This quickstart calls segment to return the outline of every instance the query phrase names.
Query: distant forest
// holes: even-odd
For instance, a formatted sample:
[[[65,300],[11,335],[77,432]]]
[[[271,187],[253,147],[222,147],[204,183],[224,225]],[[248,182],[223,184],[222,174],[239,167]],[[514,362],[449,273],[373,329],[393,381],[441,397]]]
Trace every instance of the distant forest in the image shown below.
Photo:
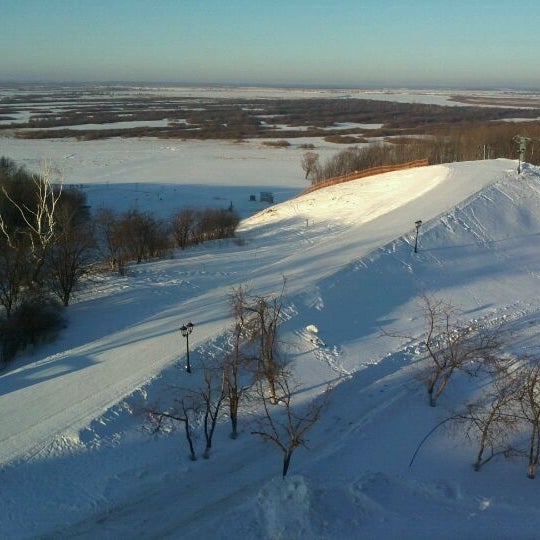
[[[371,138],[451,134],[456,129],[466,130],[473,126],[483,126],[486,131],[503,122],[518,117],[532,121],[518,124],[519,129],[540,131],[539,123],[540,109],[532,105],[528,108],[511,108],[479,106],[451,106],[356,99],[228,99],[144,96],[105,96],[101,99],[83,94],[62,95],[62,108],[52,106],[59,97],[54,94],[27,94],[23,93],[0,101],[0,119],[8,123],[21,108],[32,107],[32,113],[27,123],[0,124],[0,130],[12,130],[19,138],[52,138],[73,137],[84,140],[114,137],[145,137],[195,139],[226,139],[239,141],[256,138],[275,138],[322,137],[327,141],[346,144],[366,143]],[[161,127],[143,126],[127,128],[108,126],[106,130],[94,129],[73,129],[68,126],[122,122],[160,121],[167,120],[169,125]]]

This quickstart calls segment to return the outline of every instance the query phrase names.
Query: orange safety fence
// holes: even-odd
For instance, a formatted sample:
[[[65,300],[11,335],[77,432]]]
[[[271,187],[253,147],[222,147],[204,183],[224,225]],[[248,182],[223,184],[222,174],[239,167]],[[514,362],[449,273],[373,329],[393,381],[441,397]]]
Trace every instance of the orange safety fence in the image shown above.
[[[375,175],[418,167],[427,166],[428,164],[427,158],[406,163],[394,165],[380,166],[350,173],[346,175],[335,177],[314,184],[301,192],[298,196],[301,196],[320,189],[330,186],[350,181]]]

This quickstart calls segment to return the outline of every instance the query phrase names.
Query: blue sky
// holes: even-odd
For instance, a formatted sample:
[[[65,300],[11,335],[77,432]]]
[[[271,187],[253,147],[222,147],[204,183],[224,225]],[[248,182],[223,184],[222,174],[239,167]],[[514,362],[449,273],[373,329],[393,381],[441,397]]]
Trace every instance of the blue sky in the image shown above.
[[[0,82],[23,81],[120,81],[374,86],[540,87],[540,0],[333,0],[0,0],[2,17],[0,37]]]

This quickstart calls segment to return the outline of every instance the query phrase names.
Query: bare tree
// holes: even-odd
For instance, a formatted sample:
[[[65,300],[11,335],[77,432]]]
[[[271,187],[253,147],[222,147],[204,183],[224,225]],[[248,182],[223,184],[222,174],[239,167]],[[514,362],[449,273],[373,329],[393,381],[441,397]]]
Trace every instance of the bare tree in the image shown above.
[[[50,269],[51,287],[53,291],[59,298],[64,306],[68,306],[73,292],[83,276],[88,273],[92,263],[91,253],[95,246],[95,242],[92,230],[86,223],[78,224],[72,211],[65,212],[59,211],[58,226],[54,244],[50,249],[48,260]]]
[[[27,281],[30,270],[25,247],[20,245],[10,244],[6,238],[0,237],[0,305],[4,307],[6,317],[9,318],[12,311],[16,306],[22,291],[23,286]]]
[[[196,213],[194,209],[190,208],[186,208],[176,212],[172,218],[172,227],[174,238],[178,247],[184,249],[193,241],[195,222],[196,224]]]
[[[124,264],[127,257],[119,231],[119,219],[112,209],[102,208],[97,211],[95,219],[95,226],[98,245],[99,249],[103,251],[110,270],[118,270],[120,274],[123,274]]]
[[[120,236],[121,242],[129,255],[129,258],[135,260],[137,264],[156,256],[166,243],[166,235],[159,223],[149,212],[141,212],[136,209],[131,209],[122,216],[118,224],[117,234]]]
[[[227,395],[227,390],[224,371],[205,366],[203,369],[203,387],[197,392],[193,394],[194,398],[202,400],[203,416],[203,425],[206,444],[203,456],[206,460],[209,458],[214,432],[219,418],[222,405]],[[216,379],[219,379],[217,386]]]
[[[529,428],[528,461],[528,468],[527,477],[534,480],[540,454],[540,362],[534,361],[527,364],[520,369],[520,390],[518,395],[519,405],[525,421]]]
[[[146,416],[152,427],[153,433],[161,433],[171,429],[175,429],[178,424],[183,424],[185,436],[189,447],[189,457],[193,462],[197,459],[194,446],[193,425],[193,421],[197,414],[197,410],[195,405],[189,397],[184,397],[176,402],[176,406],[170,411],[163,411],[156,407],[150,407],[145,410]]]
[[[501,346],[501,334],[500,329],[488,330],[476,323],[461,325],[456,316],[456,309],[450,304],[442,300],[434,300],[424,295],[425,311],[425,317],[427,324],[427,334],[423,341],[428,355],[429,365],[426,378],[426,382],[430,405],[436,406],[437,401],[447,386],[456,370],[462,371],[472,375],[476,373],[479,365],[488,366],[497,363],[497,352]]]
[[[305,179],[312,177],[313,180],[317,176],[316,172],[320,169],[319,160],[319,155],[314,152],[309,151],[304,153],[302,158],[301,165],[305,173]]]
[[[274,377],[274,385],[279,394],[279,403],[283,405],[283,410],[269,407],[270,400],[266,393],[261,380],[257,382],[256,389],[263,411],[262,417],[255,421],[256,426],[252,433],[261,437],[264,441],[271,442],[281,451],[283,459],[282,464],[282,477],[286,476],[289,469],[292,456],[296,449],[302,446],[306,447],[308,441],[306,437],[307,433],[319,419],[326,404],[326,400],[319,400],[312,402],[304,408],[294,407],[292,402],[293,392],[290,385],[290,374],[282,370],[279,374]]]
[[[509,443],[509,437],[518,431],[520,422],[516,409],[516,393],[518,389],[517,380],[514,374],[503,373],[505,374],[495,380],[487,393],[480,399],[465,406],[464,410],[456,414],[454,418],[460,426],[464,423],[466,436],[476,440],[478,445],[478,451],[476,460],[473,466],[475,471],[479,471],[483,465],[487,463],[496,456],[502,454],[508,456],[516,451]],[[484,457],[485,451],[489,449],[489,457]]]
[[[209,459],[214,433],[221,415],[222,408],[227,396],[227,392],[224,371],[219,367],[204,365],[201,371],[203,380],[200,389],[179,389],[181,396],[169,410],[161,410],[155,406],[146,410],[147,417],[151,422],[156,433],[180,423],[184,425],[186,439],[189,445],[191,459],[195,461],[196,457],[194,445],[194,435],[199,430],[203,432],[205,440],[204,458]]]
[[[245,315],[246,297],[248,294],[248,289],[244,286],[240,286],[233,290],[229,297],[231,305],[234,322],[231,341],[231,349],[225,356],[223,363],[223,370],[229,410],[229,415],[231,423],[231,438],[236,439],[238,435],[238,418],[240,403],[250,387],[246,384],[242,384],[242,377],[245,373],[247,365],[250,359],[245,356],[244,350],[247,345],[246,324]]]
[[[422,439],[410,461],[411,466],[423,443],[440,427],[450,421],[460,427],[465,425],[465,435],[476,440],[478,444],[478,451],[474,467],[477,472],[497,455],[512,456],[528,456],[527,477],[534,480],[540,457],[540,361],[522,357],[514,361],[508,361],[508,369],[499,372],[499,377],[494,379],[488,391],[477,401],[468,405],[460,412],[441,421]],[[526,444],[515,445],[515,435],[525,436]],[[489,455],[485,457],[487,450]]]
[[[242,385],[240,381],[242,370],[242,358],[240,350],[240,343],[242,330],[241,326],[237,323],[233,331],[233,350],[226,355],[224,359],[223,368],[224,380],[231,425],[231,432],[230,437],[235,440],[238,435],[238,419],[240,403],[248,388]]]
[[[270,395],[270,403],[277,403],[276,387],[275,380],[282,370],[282,364],[279,358],[278,349],[278,327],[283,306],[286,278],[284,277],[280,294],[271,296],[256,296],[248,300],[244,307],[245,312],[251,315],[250,319],[246,321],[246,326],[253,340],[258,341],[259,348],[258,353],[257,375],[262,375],[268,384]]]

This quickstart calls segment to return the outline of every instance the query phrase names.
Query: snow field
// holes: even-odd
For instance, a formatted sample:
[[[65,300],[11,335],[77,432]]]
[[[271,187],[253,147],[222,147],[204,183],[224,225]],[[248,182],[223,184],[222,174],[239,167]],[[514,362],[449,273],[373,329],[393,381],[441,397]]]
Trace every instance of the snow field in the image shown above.
[[[0,376],[0,440],[3,492],[0,518],[6,537],[85,538],[432,538],[532,538],[540,525],[535,483],[526,479],[523,463],[496,462],[481,473],[472,473],[473,448],[443,430],[436,433],[409,468],[410,459],[421,438],[450,410],[478,388],[479,382],[457,378],[436,410],[427,406],[424,388],[415,374],[423,358],[415,340],[406,343],[381,337],[381,329],[419,337],[424,330],[419,295],[431,292],[454,302],[469,320],[508,321],[516,329],[514,348],[537,351],[540,250],[540,170],[530,167],[519,177],[511,160],[497,160],[428,167],[340,185],[284,202],[244,220],[238,235],[243,241],[197,247],[168,260],[133,267],[126,278],[106,277],[95,295],[86,292],[69,310],[70,325],[57,342],[40,349]],[[278,292],[283,275],[287,277],[285,320],[282,324],[284,351],[299,383],[298,401],[315,398],[329,382],[338,382],[323,418],[310,433],[310,450],[299,449],[292,459],[290,478],[280,480],[280,454],[249,434],[246,425],[238,441],[229,441],[227,428],[220,429],[211,460],[188,461],[181,432],[155,439],[140,431],[142,403],[162,400],[173,384],[193,384],[181,368],[185,345],[177,328],[190,318],[196,325],[190,340],[195,367],[203,356],[221,354],[230,320],[225,297],[233,286],[249,283],[255,293]],[[413,254],[414,222],[422,218],[418,254]]]

